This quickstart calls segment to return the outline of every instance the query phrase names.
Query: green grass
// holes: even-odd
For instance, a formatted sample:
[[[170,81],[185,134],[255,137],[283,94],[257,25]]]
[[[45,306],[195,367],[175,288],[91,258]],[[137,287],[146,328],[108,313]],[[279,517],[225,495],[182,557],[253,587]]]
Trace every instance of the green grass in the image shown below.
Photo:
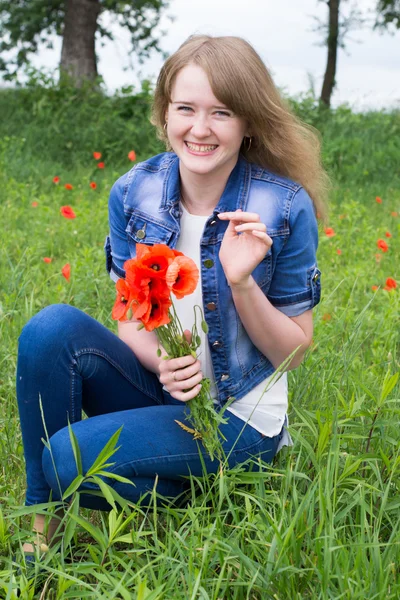
[[[118,99],[97,100],[95,112],[83,97],[75,109],[70,92],[34,91],[31,98],[14,93],[14,116],[7,112],[0,125],[0,217],[4,239],[0,249],[0,599],[28,598],[62,599],[67,598],[173,600],[387,599],[400,597],[398,567],[400,559],[399,357],[400,219],[390,213],[400,212],[399,147],[399,113],[353,115],[346,107],[330,114],[318,111],[309,99],[296,104],[296,110],[323,132],[325,159],[336,181],[332,194],[330,223],[337,235],[328,238],[321,226],[319,256],[323,289],[322,301],[316,308],[314,342],[302,366],[289,373],[290,399],[289,420],[294,446],[281,451],[272,466],[255,461],[251,473],[239,468],[192,480],[191,502],[186,508],[126,506],[121,512],[101,513],[72,506],[66,518],[67,530],[64,547],[55,546],[45,557],[41,571],[11,568],[11,556],[21,557],[21,547],[29,531],[31,509],[24,507],[24,460],[15,394],[17,337],[26,321],[47,304],[61,302],[76,305],[115,331],[110,315],[115,290],[105,271],[103,244],[107,229],[107,197],[113,181],[131,166],[125,155],[134,147],[141,160],[160,148],[143,117],[148,108],[125,114]],[[78,217],[71,221],[60,216],[61,205],[72,205]],[[104,152],[106,168],[100,171],[91,155],[93,150]],[[399,288],[389,292],[382,289],[388,276],[397,280]],[[71,279],[69,283],[60,275],[63,264],[71,263]],[[380,237],[389,243],[389,251],[383,254],[375,244]],[[58,187],[52,183],[53,175],[62,177]],[[75,186],[70,192],[62,186],[67,181]],[[97,181],[96,191],[89,188],[89,181]],[[0,93],[0,107],[8,104]],[[126,100],[126,104],[137,106],[137,100]],[[43,262],[43,257],[52,257],[50,265]],[[55,136],[56,123],[63,135]],[[370,286],[382,286],[375,293]]]

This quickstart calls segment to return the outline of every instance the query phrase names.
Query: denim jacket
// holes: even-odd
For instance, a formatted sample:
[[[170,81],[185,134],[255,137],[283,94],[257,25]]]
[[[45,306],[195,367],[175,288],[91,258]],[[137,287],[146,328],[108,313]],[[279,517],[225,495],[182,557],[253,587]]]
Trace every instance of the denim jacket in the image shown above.
[[[218,220],[218,213],[240,209],[258,214],[274,244],[251,275],[273,306],[291,318],[313,308],[319,301],[321,291],[320,274],[316,260],[318,233],[314,207],[310,197],[300,185],[249,162],[239,155],[238,162],[231,173],[222,196],[205,226],[201,242],[201,275],[204,315],[209,328],[208,338],[219,402],[221,406],[232,396],[239,399],[274,372],[274,367],[251,341],[239,318],[219,257],[219,248],[229,222]],[[150,245],[161,243],[175,248],[180,232],[180,215],[179,206],[180,192],[179,159],[174,153],[163,153],[136,165],[113,185],[109,200],[109,216],[110,232],[105,244],[107,270],[114,281],[125,276],[123,265],[126,260],[135,256],[135,246],[138,242]]]

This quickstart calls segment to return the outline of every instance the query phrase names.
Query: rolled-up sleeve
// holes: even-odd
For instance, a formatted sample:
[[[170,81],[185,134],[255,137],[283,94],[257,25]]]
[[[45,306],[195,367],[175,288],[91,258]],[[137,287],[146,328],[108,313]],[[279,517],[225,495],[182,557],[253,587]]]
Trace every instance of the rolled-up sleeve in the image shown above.
[[[130,258],[126,229],[128,222],[128,218],[125,214],[124,210],[123,195],[126,176],[122,176],[113,186],[110,193],[108,206],[109,208],[109,234],[106,238],[104,248],[106,256],[106,268],[112,280],[116,281],[120,278],[125,278],[125,272],[123,268],[124,262]]]
[[[279,310],[290,317],[297,316],[306,311],[311,309],[320,301],[321,291],[321,273],[317,265],[316,255],[318,244],[318,227],[313,203],[307,192],[303,188],[299,188],[292,200],[289,217],[289,234],[277,259],[270,286],[267,296],[270,302]]]

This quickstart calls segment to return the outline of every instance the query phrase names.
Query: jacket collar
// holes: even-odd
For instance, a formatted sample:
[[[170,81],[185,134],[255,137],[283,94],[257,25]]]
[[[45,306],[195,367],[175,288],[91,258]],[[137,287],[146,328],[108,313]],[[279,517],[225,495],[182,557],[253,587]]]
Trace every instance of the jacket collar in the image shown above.
[[[223,193],[218,204],[214,210],[215,215],[221,212],[233,211],[239,208],[245,210],[250,185],[251,173],[251,164],[240,154],[237,162],[229,177]],[[180,195],[179,159],[176,155],[172,155],[172,159],[167,166],[167,172],[164,182],[162,199],[159,211],[170,210],[174,207],[177,212]]]

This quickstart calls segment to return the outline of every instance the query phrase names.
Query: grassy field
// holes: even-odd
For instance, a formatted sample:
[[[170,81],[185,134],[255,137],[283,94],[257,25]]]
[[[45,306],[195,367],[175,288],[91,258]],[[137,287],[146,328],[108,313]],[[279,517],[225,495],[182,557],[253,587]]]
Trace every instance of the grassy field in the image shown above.
[[[29,529],[32,508],[24,508],[24,460],[15,394],[17,338],[27,320],[46,305],[61,302],[76,305],[115,331],[110,315],[115,290],[105,271],[103,244],[107,229],[107,202],[110,185],[132,165],[127,156],[133,148],[139,160],[162,150],[147,122],[149,91],[145,88],[134,97],[124,93],[114,98],[91,96],[49,86],[0,93],[0,219],[3,235],[0,251],[0,599],[55,599],[78,598],[138,600],[193,600],[396,599],[400,597],[400,503],[399,400],[400,186],[400,113],[353,114],[347,107],[331,113],[318,110],[310,97],[294,103],[299,114],[322,131],[325,161],[333,178],[328,229],[320,225],[319,265],[322,271],[323,301],[316,307],[314,341],[302,366],[290,373],[290,431],[295,445],[280,452],[273,466],[257,462],[249,474],[238,468],[193,481],[191,503],[185,508],[162,507],[149,510],[127,505],[123,510],[104,513],[77,509],[76,501],[66,517],[67,533],[62,547],[55,545],[35,568],[17,570],[11,559],[21,560],[21,547]],[[64,204],[74,208],[76,219],[64,219],[59,210]],[[98,168],[93,152],[102,152],[105,169]],[[70,264],[70,281],[61,274],[64,265]]]

